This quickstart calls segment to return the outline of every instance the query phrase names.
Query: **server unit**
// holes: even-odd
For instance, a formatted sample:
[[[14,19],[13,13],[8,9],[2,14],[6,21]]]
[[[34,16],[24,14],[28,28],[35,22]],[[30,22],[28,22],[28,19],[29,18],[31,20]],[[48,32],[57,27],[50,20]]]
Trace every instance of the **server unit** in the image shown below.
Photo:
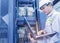
[[[17,24],[18,30],[17,28],[18,36],[19,36],[18,39],[19,39],[18,43],[30,43],[29,40],[29,36],[28,27],[24,19],[25,16],[27,20],[31,26],[31,28],[34,28],[35,30],[36,22],[36,14],[35,7],[36,9],[35,4],[36,1],[34,0],[17,0],[16,6],[17,10],[17,20],[16,18],[17,22]]]

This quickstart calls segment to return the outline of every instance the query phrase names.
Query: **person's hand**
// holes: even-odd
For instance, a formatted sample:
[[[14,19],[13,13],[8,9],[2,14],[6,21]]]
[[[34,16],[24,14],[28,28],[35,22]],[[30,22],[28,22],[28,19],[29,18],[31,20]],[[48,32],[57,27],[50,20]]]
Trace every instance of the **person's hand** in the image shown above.
[[[42,35],[48,33],[44,30],[40,30],[38,33],[38,35]]]
[[[34,40],[34,38],[30,38],[30,41],[33,43],[37,43],[37,40]]]
[[[31,42],[33,43],[37,43],[37,40],[36,40],[32,37],[31,32],[29,37]]]

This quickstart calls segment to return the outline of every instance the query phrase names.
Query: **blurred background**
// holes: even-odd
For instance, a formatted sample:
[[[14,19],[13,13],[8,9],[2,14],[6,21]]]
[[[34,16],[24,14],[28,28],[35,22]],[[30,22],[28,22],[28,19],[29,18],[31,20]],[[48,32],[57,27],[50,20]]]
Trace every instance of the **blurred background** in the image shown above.
[[[29,38],[29,29],[28,29],[28,25],[26,24],[24,17],[26,17],[27,21],[28,21],[33,31],[34,30],[33,32],[37,34],[38,30],[44,29],[44,26],[45,26],[46,15],[45,14],[39,11],[39,2],[40,0],[0,0],[0,43],[31,43]],[[53,5],[55,9],[60,12],[60,0],[50,0],[53,1]],[[56,6],[58,6],[56,7]],[[34,31],[35,31],[35,32]]]

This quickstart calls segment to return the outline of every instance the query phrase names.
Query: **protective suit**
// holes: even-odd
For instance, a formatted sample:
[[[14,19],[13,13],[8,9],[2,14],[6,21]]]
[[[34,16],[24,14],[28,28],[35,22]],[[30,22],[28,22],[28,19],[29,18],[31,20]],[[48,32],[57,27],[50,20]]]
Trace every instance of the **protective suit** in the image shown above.
[[[58,33],[53,36],[49,38],[48,37],[47,43],[54,43],[60,41],[59,37],[60,39],[60,13],[56,11],[55,12],[54,8],[50,14],[49,13],[46,21],[45,30],[49,33],[57,32]]]

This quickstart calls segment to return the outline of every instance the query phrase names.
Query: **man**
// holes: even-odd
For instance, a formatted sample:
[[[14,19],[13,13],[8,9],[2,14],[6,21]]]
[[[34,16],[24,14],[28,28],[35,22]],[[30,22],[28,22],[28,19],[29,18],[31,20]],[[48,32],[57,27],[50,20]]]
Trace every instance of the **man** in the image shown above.
[[[45,13],[47,16],[47,21],[46,19],[45,29],[38,32],[38,35],[41,35],[42,33],[47,34],[45,33],[50,33],[57,32],[54,36],[46,38],[47,41],[43,43],[60,43],[60,13],[58,12],[54,9],[53,8],[52,2],[49,0],[41,0],[39,3],[39,7],[41,11],[42,9],[43,13]]]
[[[42,42],[42,43],[60,43],[60,13],[59,12],[55,11],[55,9],[53,9],[53,5],[52,5],[52,2],[50,0],[42,0],[39,2],[39,6],[41,11],[42,10],[44,14],[45,13],[47,15],[47,20],[46,20],[45,29],[38,32],[38,35],[42,35],[42,32],[43,34],[46,34],[46,33],[53,33],[53,32],[57,32],[58,33],[51,37],[48,37],[43,40],[44,42],[42,42],[41,39],[40,42],[39,42],[39,40],[37,40],[38,41],[38,43],[41,43]],[[46,40],[45,39],[46,39]],[[44,41],[45,40],[45,41]]]

